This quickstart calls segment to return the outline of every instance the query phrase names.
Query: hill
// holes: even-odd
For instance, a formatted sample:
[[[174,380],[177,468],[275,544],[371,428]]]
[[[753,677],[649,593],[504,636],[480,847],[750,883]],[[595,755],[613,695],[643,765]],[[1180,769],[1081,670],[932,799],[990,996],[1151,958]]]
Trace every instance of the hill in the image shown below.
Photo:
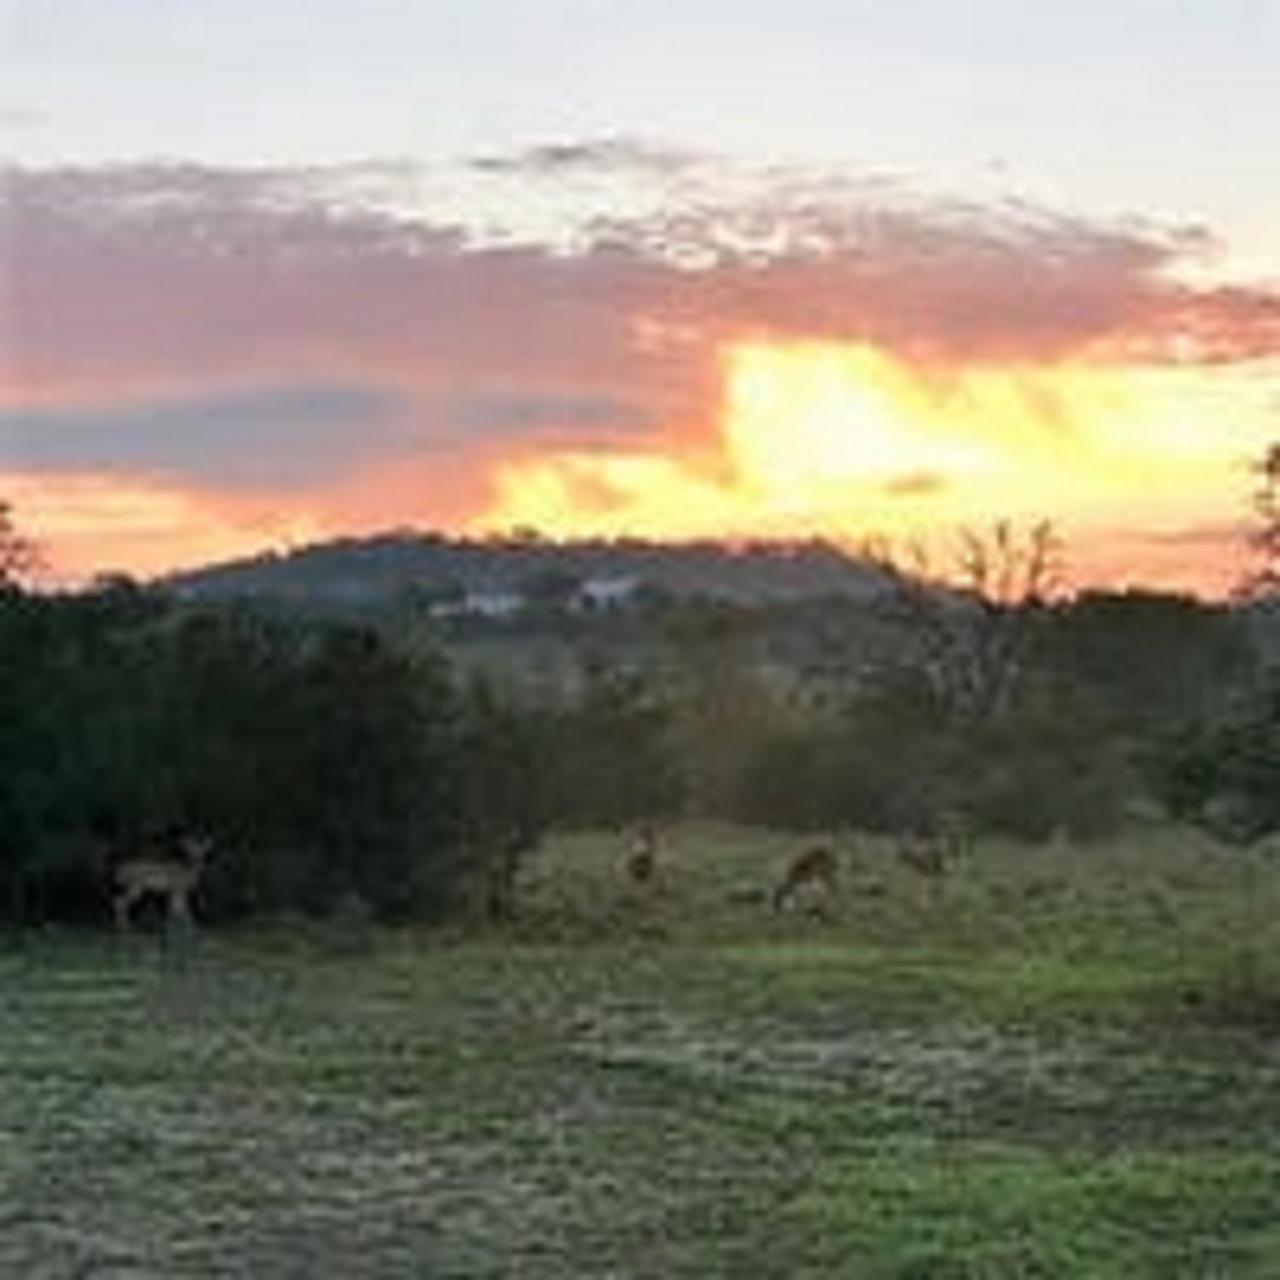
[[[885,588],[882,572],[825,541],[664,543],[629,539],[613,540],[551,541],[531,534],[480,539],[453,538],[430,532],[398,531],[359,539],[344,539],[208,566],[171,576],[162,583],[182,598],[205,600],[250,597],[321,609],[375,608],[410,597],[441,607],[484,612],[542,593],[576,594],[586,588],[589,598],[619,602],[642,590],[681,598],[702,597],[749,605],[830,597],[867,601]]]

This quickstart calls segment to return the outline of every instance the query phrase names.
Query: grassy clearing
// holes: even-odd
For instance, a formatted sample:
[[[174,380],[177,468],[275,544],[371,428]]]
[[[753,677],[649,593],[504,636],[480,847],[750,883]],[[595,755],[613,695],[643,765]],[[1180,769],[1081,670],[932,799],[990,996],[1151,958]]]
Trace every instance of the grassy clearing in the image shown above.
[[[833,919],[773,915],[759,899],[795,840],[704,827],[675,832],[657,890],[642,894],[617,875],[621,849],[602,836],[565,838],[528,870],[522,922],[507,934],[378,935],[356,955],[341,937],[287,929],[201,937],[185,952],[91,937],[19,940],[0,953],[0,1274],[17,1276],[858,1277],[1272,1276],[1280,1273],[1280,938],[1275,921],[1280,868],[1170,831],[1080,851],[983,846],[939,901],[928,901],[874,840],[845,845],[846,878]]]

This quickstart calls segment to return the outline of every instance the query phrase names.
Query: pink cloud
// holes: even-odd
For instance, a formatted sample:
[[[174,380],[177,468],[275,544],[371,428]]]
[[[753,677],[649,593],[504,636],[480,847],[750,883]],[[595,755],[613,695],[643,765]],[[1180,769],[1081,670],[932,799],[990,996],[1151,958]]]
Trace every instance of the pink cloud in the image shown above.
[[[1081,360],[1233,362],[1280,356],[1280,293],[1265,286],[1201,287],[1178,277],[1178,268],[1206,251],[1206,236],[1194,230],[1100,223],[1012,203],[983,207],[909,196],[876,182],[802,182],[782,173],[748,196],[713,198],[697,183],[698,199],[639,219],[594,220],[573,248],[477,241],[446,219],[359,203],[335,171],[235,170],[162,165],[4,172],[0,238],[12,265],[9,302],[0,309],[0,473],[163,475],[235,510],[263,485],[228,464],[238,450],[276,457],[319,525],[461,520],[483,502],[492,462],[543,448],[685,450],[701,445],[714,464],[723,344],[747,337],[870,343],[921,369]],[[633,167],[680,187],[695,159],[619,141],[558,144],[510,161],[490,157],[479,165],[510,180]],[[309,434],[297,388],[350,388],[396,408],[393,425],[354,421],[349,439]],[[214,410],[248,402],[255,412],[209,427]],[[288,449],[317,454],[289,467]],[[118,431],[114,454],[100,431]]]
[[[572,253],[534,245],[476,246],[454,227],[339,204],[320,174],[141,167],[8,174],[5,243],[12,246],[13,290],[9,335],[17,387],[27,395],[75,398],[126,388],[167,388],[301,377],[379,375],[450,403],[475,395],[609,396],[643,411],[625,414],[632,421],[667,421],[706,409],[717,342],[735,331],[870,342],[907,357],[945,362],[1000,360],[1049,361],[1092,351],[1139,358],[1245,359],[1280,353],[1280,294],[1261,287],[1199,288],[1172,279],[1172,271],[1201,241],[1191,233],[1098,225],[1019,206],[980,208],[931,202],[850,205],[783,198],[599,225],[594,240]],[[683,342],[645,342],[646,330],[682,334]],[[592,156],[564,145],[558,165]]]

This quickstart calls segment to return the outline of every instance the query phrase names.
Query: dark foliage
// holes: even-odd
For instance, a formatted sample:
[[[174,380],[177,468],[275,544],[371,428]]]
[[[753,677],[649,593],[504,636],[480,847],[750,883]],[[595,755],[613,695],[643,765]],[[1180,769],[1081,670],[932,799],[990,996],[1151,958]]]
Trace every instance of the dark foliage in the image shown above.
[[[1153,745],[1146,764],[1154,785],[1175,814],[1199,822],[1223,838],[1245,842],[1280,829],[1280,671],[1274,670],[1251,686],[1242,687],[1215,712],[1177,724]]]
[[[1256,557],[1256,566],[1242,586],[1247,596],[1274,598],[1280,590],[1280,441],[1270,446],[1255,467],[1258,480],[1253,499],[1255,523],[1249,540]]]
[[[551,826],[621,826],[689,813],[806,830],[920,831],[956,814],[973,829],[1031,839],[1106,834],[1145,789],[1176,813],[1244,838],[1280,827],[1280,680],[1257,678],[1255,645],[1239,611],[1151,593],[1093,594],[1050,604],[1030,590],[1006,591],[974,547],[974,579],[1001,587],[994,597],[937,592],[925,582],[899,586],[891,610],[845,597],[793,604],[640,596],[632,608],[582,613],[563,603],[579,565],[556,548],[533,542],[509,549],[539,605],[469,633],[415,609],[391,608],[353,623],[263,602],[198,603],[119,578],[64,597],[27,594],[12,580],[0,594],[0,920],[106,919],[112,859],[162,853],[174,830],[201,828],[217,848],[198,890],[197,912],[207,921],[291,910],[328,918],[354,904],[378,920],[436,917],[474,903],[501,920],[514,912],[518,872]],[[787,574],[817,552],[794,556],[750,554]],[[1007,540],[992,563],[1018,563]]]
[[[500,695],[488,681],[475,680],[466,691],[456,743],[455,771],[459,788],[459,807],[463,817],[463,865],[473,882],[478,878],[489,918],[502,921],[514,916],[516,879],[523,859],[535,852],[555,814],[555,789],[557,746],[554,719],[541,708],[523,705],[514,694]]]
[[[10,918],[101,915],[105,902],[105,879],[112,858],[150,852],[158,833],[182,826],[211,832],[218,847],[206,885],[205,910],[219,916],[284,909],[321,911],[345,893],[358,893],[384,919],[444,909],[449,893],[448,866],[462,826],[456,781],[457,707],[442,667],[408,661],[371,629],[272,621],[245,609],[187,612],[158,595],[118,585],[81,596],[7,598],[0,616],[0,812],[5,818],[1,868]]]
[[[673,814],[680,808],[684,793],[684,774],[673,738],[673,713],[671,701],[662,691],[653,675],[593,664],[587,666],[581,691],[557,714],[554,765],[554,805],[563,820],[575,825],[621,826],[657,816]]]

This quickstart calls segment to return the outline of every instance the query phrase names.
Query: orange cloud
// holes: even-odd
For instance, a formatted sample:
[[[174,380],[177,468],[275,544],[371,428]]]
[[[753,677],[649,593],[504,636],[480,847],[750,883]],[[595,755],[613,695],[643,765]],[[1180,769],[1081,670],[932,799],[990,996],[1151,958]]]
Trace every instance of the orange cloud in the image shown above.
[[[823,534],[857,542],[871,535],[943,540],[959,526],[980,527],[995,518],[1051,519],[1071,537],[1074,570],[1082,582],[1147,579],[1178,587],[1220,590],[1239,565],[1225,569],[1221,538],[1170,554],[1171,532],[1218,519],[1241,502],[1245,462],[1264,448],[1271,425],[1265,407],[1273,383],[1245,375],[1206,381],[1198,371],[1166,368],[1127,369],[1083,363],[1026,368],[992,364],[945,371],[922,370],[875,348],[811,343],[782,346],[747,343],[727,353],[719,426],[722,465],[712,473],[667,455],[545,451],[499,469],[497,502],[479,524],[490,529],[529,524],[560,535],[636,532],[660,536]]]
[[[88,581],[99,573],[124,572],[144,576],[163,573],[177,564],[197,564],[253,554],[267,547],[301,543],[334,531],[304,512],[268,506],[255,508],[226,503],[155,481],[126,481],[115,475],[80,474],[58,477],[0,472],[0,491],[11,501],[24,529],[32,531],[40,542],[46,563],[43,577],[48,583],[65,585]]]
[[[452,528],[528,523],[553,531],[678,535],[915,532],[1004,515],[1056,516],[1081,542],[1223,522],[1243,501],[1243,462],[1279,431],[1280,294],[1264,286],[1193,284],[1181,268],[1207,251],[1197,231],[1095,222],[1011,203],[982,207],[929,199],[873,182],[800,181],[794,173],[718,196],[693,157],[650,148],[567,142],[511,162],[489,157],[477,170],[509,182],[594,167],[640,170],[678,189],[642,216],[585,222],[555,245],[514,237],[482,241],[403,203],[359,204],[342,172],[146,167],[5,172],[0,241],[13,248],[13,306],[0,309],[0,346],[12,359],[0,373],[0,485],[68,574],[107,564],[144,572],[285,539],[419,522]]]

